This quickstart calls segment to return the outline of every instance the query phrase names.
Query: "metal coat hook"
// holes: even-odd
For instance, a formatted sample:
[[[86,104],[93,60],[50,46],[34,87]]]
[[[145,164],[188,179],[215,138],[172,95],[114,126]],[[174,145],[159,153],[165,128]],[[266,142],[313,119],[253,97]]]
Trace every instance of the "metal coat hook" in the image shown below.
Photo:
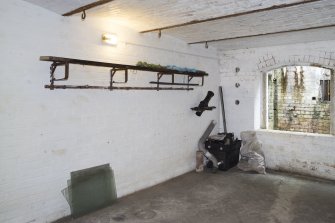
[[[85,10],[84,10],[81,15],[81,19],[84,20],[86,19],[86,14]]]

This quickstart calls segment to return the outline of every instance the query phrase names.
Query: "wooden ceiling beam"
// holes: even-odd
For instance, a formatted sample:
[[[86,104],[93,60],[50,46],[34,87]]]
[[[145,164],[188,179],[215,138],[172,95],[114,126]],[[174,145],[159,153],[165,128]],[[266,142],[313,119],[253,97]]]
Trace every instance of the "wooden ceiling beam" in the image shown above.
[[[84,11],[101,5],[114,1],[115,0],[99,0],[97,1],[84,6],[78,8],[64,14],[62,15],[65,16],[70,16]]]
[[[243,12],[222,16],[200,20],[195,20],[188,22],[183,23],[169,26],[162,27],[143,31],[139,32],[141,33],[145,33],[158,31],[175,28],[191,25],[208,22],[211,21],[219,20],[229,18],[235,17],[252,14],[261,12],[265,12],[274,10],[279,9],[291,7],[316,2],[323,1],[321,0],[303,0],[298,2],[287,4],[276,5],[269,7],[258,9]]]
[[[282,31],[273,32],[258,34],[241,36],[226,38],[218,39],[206,40],[194,42],[188,43],[189,44],[197,44],[215,42],[228,40],[232,40],[244,38],[256,37],[270,35],[276,34],[280,34],[292,32],[302,31],[318,29],[322,28],[326,28],[335,27],[335,24],[329,24],[331,25],[318,26],[306,28],[294,29]]]

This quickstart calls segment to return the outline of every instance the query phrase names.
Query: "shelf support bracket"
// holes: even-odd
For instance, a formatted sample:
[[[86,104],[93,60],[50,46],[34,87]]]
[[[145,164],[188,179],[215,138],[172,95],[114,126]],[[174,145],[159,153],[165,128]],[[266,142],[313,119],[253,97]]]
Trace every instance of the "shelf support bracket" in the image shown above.
[[[164,74],[162,73],[157,73],[157,91],[159,91],[159,88],[160,80]]]
[[[128,81],[128,69],[118,69],[114,68],[110,70],[110,90],[113,90],[113,83],[127,83]],[[125,71],[124,76],[125,74],[124,81],[122,82],[117,82],[113,80],[114,76],[115,75],[117,71]]]
[[[193,78],[193,76],[188,75],[188,77],[187,88],[189,88],[190,84],[190,82]]]
[[[53,90],[54,88],[54,83],[55,81],[59,81],[68,80],[69,76],[69,63],[67,62],[53,62],[50,67],[50,90]],[[55,73],[56,69],[58,66],[65,66],[64,78],[55,79]]]

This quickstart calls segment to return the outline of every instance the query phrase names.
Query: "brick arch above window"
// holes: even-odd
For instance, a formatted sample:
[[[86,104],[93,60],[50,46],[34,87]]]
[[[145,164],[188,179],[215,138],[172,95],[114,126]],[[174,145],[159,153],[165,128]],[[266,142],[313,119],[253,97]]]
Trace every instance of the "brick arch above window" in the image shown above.
[[[310,55],[294,55],[286,56],[288,55],[283,56],[279,55],[267,54],[259,58],[259,63],[257,64],[258,68],[260,71],[265,73],[269,71],[283,67],[292,66],[310,66],[321,67],[331,69],[335,69],[335,52],[320,52],[315,54],[311,53]]]

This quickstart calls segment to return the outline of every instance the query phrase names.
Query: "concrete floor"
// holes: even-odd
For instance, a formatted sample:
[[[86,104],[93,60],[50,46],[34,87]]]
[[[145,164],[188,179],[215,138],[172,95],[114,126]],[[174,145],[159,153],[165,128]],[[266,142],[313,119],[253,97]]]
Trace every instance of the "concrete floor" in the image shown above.
[[[315,179],[274,172],[264,175],[244,173],[236,169],[232,169],[226,172],[210,173],[189,173],[148,189],[133,194],[120,199],[113,205],[109,207],[74,220],[69,219],[59,222],[68,223],[108,223],[112,222],[133,223],[204,223],[211,222],[237,223],[241,222],[250,223],[263,223],[267,222],[284,223],[335,222],[335,182],[322,181]]]

